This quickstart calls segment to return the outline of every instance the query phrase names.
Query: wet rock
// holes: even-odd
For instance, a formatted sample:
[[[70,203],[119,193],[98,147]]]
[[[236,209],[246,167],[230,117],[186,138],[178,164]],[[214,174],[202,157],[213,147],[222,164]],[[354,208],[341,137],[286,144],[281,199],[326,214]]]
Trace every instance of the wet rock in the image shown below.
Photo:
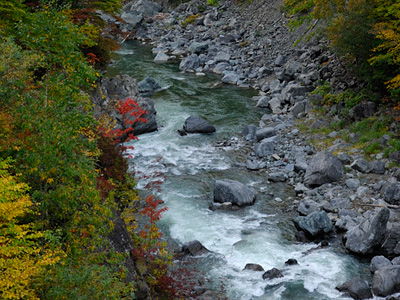
[[[254,140],[256,135],[256,131],[258,130],[258,127],[254,125],[248,125],[243,129],[242,134],[244,136],[247,141],[252,141]]]
[[[275,129],[272,127],[266,127],[264,128],[258,129],[255,134],[256,136],[256,141],[258,142],[266,138],[268,138],[276,135]]]
[[[360,224],[351,229],[346,233],[345,238],[346,239],[345,246],[350,251],[360,254],[368,254],[373,252],[375,248],[380,246],[385,236],[387,224],[389,218],[390,212],[388,208],[383,208],[372,218],[366,219]]]
[[[369,165],[368,162],[364,159],[357,159],[351,164],[351,168],[352,168],[358,171],[363,173],[367,173],[369,169]]]
[[[200,63],[199,56],[195,54],[191,54],[191,55],[187,57],[182,60],[179,66],[180,70],[185,71],[193,71],[197,69],[200,65]]]
[[[243,270],[261,271],[265,271],[263,267],[261,265],[252,263],[248,263]]]
[[[338,158],[329,152],[320,152],[313,156],[306,171],[304,182],[306,186],[313,187],[319,186],[323,184],[332,182],[340,180],[344,172],[343,164]]]
[[[183,128],[184,131],[188,133],[212,133],[216,131],[215,127],[213,126],[207,121],[199,117],[195,116],[190,116],[190,117],[186,119]]]
[[[181,249],[181,253],[193,256],[201,255],[210,252],[207,248],[202,245],[198,240],[194,240],[183,245]]]
[[[149,94],[153,93],[161,88],[161,87],[155,79],[150,77],[146,77],[146,78],[138,83],[138,88],[140,93],[145,94]]]
[[[389,203],[395,205],[400,204],[400,183],[389,183],[384,189],[384,200]]]
[[[239,80],[239,75],[236,73],[232,71],[228,71],[230,72],[225,72],[221,80],[223,83],[230,84],[236,84]]]
[[[334,229],[331,221],[325,211],[321,211],[319,212],[314,212],[304,217],[300,216],[294,219],[294,223],[297,228],[305,232],[312,237],[315,237],[321,234],[330,232]]]
[[[298,265],[298,261],[295,259],[288,259],[285,263],[285,265]]]
[[[167,62],[170,58],[168,55],[162,52],[159,52],[154,59],[154,62],[157,63],[163,63]]]
[[[240,207],[253,204],[255,200],[256,196],[255,190],[237,181],[231,180],[216,180],[214,186],[214,201],[220,203],[229,202]]]
[[[367,282],[362,279],[358,277],[352,279],[340,286],[336,287],[339,291],[344,291],[348,292],[350,296],[354,299],[369,299],[373,297],[369,286]]]
[[[400,291],[400,265],[391,266],[381,269],[377,270],[374,274],[372,285],[372,290],[375,295],[384,297],[395,293]]]
[[[266,271],[262,276],[264,280],[271,280],[276,278],[280,278],[284,277],[284,276],[280,270],[276,268],[273,268],[273,269]]]
[[[392,265],[391,261],[385,257],[383,256],[374,256],[371,261],[370,266],[370,271],[373,273],[378,270]]]

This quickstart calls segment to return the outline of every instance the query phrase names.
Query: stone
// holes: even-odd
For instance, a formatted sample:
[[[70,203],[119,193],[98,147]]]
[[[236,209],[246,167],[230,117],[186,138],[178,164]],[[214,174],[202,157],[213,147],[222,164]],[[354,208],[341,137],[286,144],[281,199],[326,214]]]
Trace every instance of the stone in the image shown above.
[[[125,22],[124,26],[123,26],[126,31],[132,31],[133,29],[139,27],[143,20],[143,15],[140,13],[136,11],[130,11],[128,12],[123,12],[121,15],[121,20],[122,18]]]
[[[163,63],[167,62],[170,58],[168,55],[162,52],[159,52],[154,59],[154,62],[157,63]]]
[[[294,219],[294,224],[298,229],[303,231],[312,237],[315,237],[323,233],[328,233],[333,230],[333,226],[331,221],[325,211],[318,212],[314,212],[304,217],[300,216]]]
[[[274,65],[277,66],[283,66],[286,60],[286,57],[282,55],[279,55],[275,60]]]
[[[261,157],[266,157],[273,154],[275,150],[276,140],[277,140],[276,137],[272,137],[264,139],[259,143],[256,143],[254,147],[254,151],[257,157],[263,158]]]
[[[265,128],[258,129],[255,134],[256,138],[257,143],[258,142],[266,138],[272,137],[276,135],[275,129],[272,127],[263,127]]]
[[[212,133],[216,131],[215,127],[213,126],[207,121],[199,117],[195,116],[190,116],[190,117],[186,119],[183,128],[184,131],[188,133]]]
[[[369,163],[369,169],[370,173],[379,174],[385,174],[385,163],[382,161],[378,161],[376,160]]]
[[[258,130],[258,127],[254,125],[247,125],[242,131],[242,136],[244,136],[247,141],[252,141],[254,140],[256,135],[256,131]]]
[[[216,180],[214,184],[214,201],[220,203],[229,202],[240,207],[253,204],[255,200],[256,196],[256,192],[251,188],[237,181],[225,179],[223,180]]]
[[[229,72],[224,72],[224,74],[221,80],[223,83],[230,84],[236,84],[239,80],[239,75],[237,73],[232,71],[227,71]]]
[[[320,204],[313,200],[309,199],[303,199],[305,200],[301,201],[297,209],[299,213],[305,216],[310,214],[314,212],[319,212],[321,209],[321,204]]]
[[[136,135],[153,132],[158,129],[156,118],[156,111],[154,107],[154,103],[152,99],[148,98],[140,97],[136,97],[136,101],[138,104],[146,113],[139,117],[148,120],[145,122],[135,122],[137,116],[131,116],[127,118],[134,123],[125,125],[122,127],[127,127],[129,126],[133,128],[133,133]]]
[[[395,162],[400,163],[400,151],[395,151],[389,154],[389,159]]]
[[[285,265],[298,265],[298,261],[295,259],[288,259],[285,263]]]
[[[270,280],[274,279],[279,278],[285,277],[284,276],[280,270],[276,268],[273,268],[273,269],[266,271],[262,276],[264,280]]]
[[[304,182],[306,186],[310,187],[314,187],[322,185],[322,184],[334,182],[340,180],[344,172],[344,168],[342,162],[335,156],[329,152],[320,152],[313,156],[309,164],[305,174]]]
[[[208,42],[192,42],[188,49],[191,53],[199,54],[203,52],[208,49],[209,45]]]
[[[201,255],[210,252],[207,248],[202,245],[198,240],[193,240],[195,241],[192,241],[183,245],[181,249],[181,253],[193,256]]]
[[[191,55],[187,57],[182,60],[179,66],[180,70],[185,71],[193,71],[199,67],[200,65],[200,63],[199,56],[195,54],[191,54]]]
[[[383,253],[389,257],[397,256],[400,255],[400,223],[398,222],[396,223],[391,223],[391,225],[388,229],[385,238],[385,240],[382,246]]]
[[[360,300],[365,299],[369,299],[373,297],[371,290],[367,282],[364,280],[358,277],[354,278],[353,278],[347,282],[342,285],[336,288],[340,291],[347,291],[352,298]]]
[[[123,10],[124,12],[135,11],[139,12],[140,13],[144,16],[146,17],[150,17],[154,15],[162,10],[162,6],[158,3],[147,0],[137,0],[139,1],[133,0],[135,1],[131,1],[124,5]]]
[[[282,112],[281,109],[281,104],[282,106],[281,99],[278,97],[274,97],[267,103],[269,104],[269,108],[271,109],[273,113],[278,114]]]
[[[388,208],[381,208],[378,212],[373,218],[366,219],[360,224],[350,229],[345,235],[346,242],[345,243],[345,247],[349,250],[356,253],[365,255],[373,252],[375,248],[381,246],[381,244],[384,239],[386,233],[387,223],[389,218],[390,212]]]
[[[261,271],[265,271],[263,267],[261,265],[252,263],[248,263],[243,270]]]
[[[392,262],[384,256],[380,255],[381,256],[374,256],[371,261],[370,266],[370,271],[373,273],[378,270],[392,265]]]
[[[145,94],[149,94],[153,93],[161,88],[161,87],[155,79],[150,77],[146,77],[146,78],[138,83],[138,88],[140,93]]]
[[[356,120],[360,120],[371,116],[374,115],[374,114],[376,110],[376,106],[374,102],[369,101],[367,102],[363,102],[358,104],[349,110],[349,115],[352,119]]]
[[[358,179],[350,178],[352,179],[347,179],[345,183],[348,188],[355,190],[360,186],[360,180]]]
[[[395,259],[392,259],[391,263],[394,265],[400,265],[400,256],[397,257],[393,258]]]
[[[373,277],[372,286],[373,293],[378,296],[385,297],[400,291],[400,265],[392,265],[394,266],[389,266],[385,268],[380,269],[375,272]]]
[[[391,204],[395,205],[400,204],[400,183],[389,183],[384,189],[383,193],[384,197],[384,200],[390,204]]]
[[[223,62],[228,62],[230,59],[231,55],[229,53],[225,52],[218,52],[214,59],[214,60],[216,63]]]
[[[272,182],[283,182],[287,180],[287,175],[283,172],[273,172],[268,174],[268,180]]]
[[[362,159],[358,159],[353,162],[350,167],[358,171],[363,173],[367,173],[369,170],[369,164],[366,160],[361,158]]]
[[[271,99],[270,97],[266,96],[261,96],[256,105],[256,107],[264,108],[268,108],[269,106],[269,102]]]

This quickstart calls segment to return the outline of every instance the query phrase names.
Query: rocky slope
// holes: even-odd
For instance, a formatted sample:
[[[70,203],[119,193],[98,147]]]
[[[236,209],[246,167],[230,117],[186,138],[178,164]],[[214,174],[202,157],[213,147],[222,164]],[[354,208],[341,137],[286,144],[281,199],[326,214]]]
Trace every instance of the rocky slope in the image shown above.
[[[179,59],[181,72],[195,72],[200,76],[207,72],[220,74],[222,83],[257,88],[259,96],[253,98],[255,106],[269,108],[272,113],[264,115],[257,125],[248,125],[242,133],[250,150],[242,166],[250,171],[267,170],[269,182],[286,182],[293,185],[297,199],[284,199],[289,207],[295,207],[300,216],[293,221],[299,230],[299,240],[329,239],[333,236],[343,236],[343,246],[352,253],[372,258],[371,270],[374,274],[372,293],[378,296],[387,296],[400,291],[399,275],[400,235],[400,170],[389,166],[400,161],[400,156],[397,152],[386,158],[380,153],[368,158],[358,149],[352,148],[332,132],[333,144],[325,151],[321,151],[308,143],[315,137],[302,133],[296,126],[300,118],[306,118],[311,129],[322,129],[328,122],[319,118],[312,110],[313,103],[320,101],[319,95],[308,95],[322,81],[328,81],[340,90],[360,84],[338,62],[334,55],[326,51],[325,44],[317,41],[303,42],[294,47],[295,40],[307,33],[307,28],[301,28],[291,33],[286,26],[288,21],[281,11],[282,0],[270,1],[254,0],[249,3],[220,2],[218,7],[207,6],[204,2],[194,0],[180,5],[172,10],[160,6],[142,0],[128,3],[122,16],[121,29],[130,32],[132,38],[153,43],[156,64]],[[361,280],[355,279],[338,288],[356,299],[363,299],[371,296],[371,288]],[[353,110],[353,119],[359,119],[375,114],[375,108],[362,106]]]

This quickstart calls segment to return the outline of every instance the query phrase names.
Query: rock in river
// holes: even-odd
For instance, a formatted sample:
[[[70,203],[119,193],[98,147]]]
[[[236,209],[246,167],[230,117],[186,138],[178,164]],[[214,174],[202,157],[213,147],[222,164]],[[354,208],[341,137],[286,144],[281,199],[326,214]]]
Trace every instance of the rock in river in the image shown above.
[[[213,126],[207,121],[199,117],[195,116],[190,116],[190,117],[186,119],[183,128],[184,131],[188,133],[212,133],[216,131],[215,127]]]
[[[230,202],[235,205],[240,206],[252,205],[255,201],[256,195],[255,191],[251,188],[237,181],[231,180],[216,180],[214,187],[214,201],[221,203]]]

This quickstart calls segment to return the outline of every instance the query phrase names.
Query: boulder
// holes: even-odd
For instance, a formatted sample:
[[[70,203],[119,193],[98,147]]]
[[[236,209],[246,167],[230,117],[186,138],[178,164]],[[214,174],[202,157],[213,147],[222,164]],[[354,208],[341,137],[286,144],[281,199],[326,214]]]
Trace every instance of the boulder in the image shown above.
[[[400,255],[400,223],[396,222],[398,223],[393,223],[389,224],[391,225],[387,231],[386,235],[385,240],[382,246],[383,253],[389,257],[392,257]]]
[[[253,204],[255,200],[256,196],[256,192],[251,188],[237,181],[224,179],[226,180],[216,180],[214,186],[214,201],[220,203],[229,202],[240,207]]]
[[[224,72],[224,74],[221,80],[223,83],[230,84],[236,84],[239,80],[239,75],[237,73],[232,71],[227,71],[229,72]]]
[[[208,49],[209,44],[206,42],[192,42],[189,47],[189,51],[192,53],[199,54],[203,52]]]
[[[325,211],[318,212],[314,212],[304,217],[300,215],[293,220],[296,227],[300,230],[306,232],[309,236],[315,237],[319,235],[324,233],[328,233],[333,230],[333,226],[331,221]]]
[[[181,253],[193,256],[205,254],[210,252],[207,248],[202,245],[198,240],[193,240],[195,241],[192,241],[183,245],[181,249]]]
[[[143,15],[140,13],[136,11],[129,11],[127,12],[123,12],[121,15],[121,17],[125,22],[122,27],[124,31],[131,31],[135,28],[136,28],[142,23],[143,19]]]
[[[212,133],[216,131],[215,127],[213,126],[207,121],[199,117],[195,116],[190,116],[190,117],[186,119],[183,128],[184,131],[188,133]]]
[[[162,52],[159,52],[154,59],[154,62],[157,63],[163,63],[167,62],[170,58],[168,55]]]
[[[389,203],[395,205],[399,204],[400,202],[400,183],[389,183],[384,189],[384,200]]]
[[[268,138],[276,135],[275,129],[272,127],[266,127],[264,128],[258,129],[255,134],[256,138],[257,143],[258,142],[266,138]]]
[[[147,112],[139,117],[142,118],[146,119],[146,122],[135,122],[136,117],[128,117],[128,120],[132,121],[134,123],[123,125],[124,129],[129,126],[133,128],[133,133],[136,135],[152,132],[157,130],[156,111],[154,107],[154,103],[152,99],[141,97],[137,97],[136,101],[141,108]]]
[[[388,267],[377,270],[374,274],[372,285],[372,290],[375,295],[385,297],[400,291],[400,265],[387,266]]]
[[[268,174],[268,180],[272,182],[283,182],[287,180],[287,175],[283,172],[273,172]]]
[[[284,277],[284,276],[280,270],[276,268],[273,268],[273,269],[266,271],[262,276],[264,280],[271,280],[276,278],[280,278]]]
[[[329,152],[320,152],[313,156],[309,164],[305,174],[304,182],[306,186],[313,187],[319,186],[323,184],[328,183],[334,182],[340,180],[344,172],[344,168],[342,162],[335,156]]]
[[[374,256],[371,261],[370,266],[370,271],[373,273],[378,270],[392,265],[392,262],[384,256],[380,255],[381,256]]]
[[[395,151],[389,154],[389,159],[395,162],[400,163],[400,151]]]
[[[321,204],[313,200],[309,199],[304,199],[303,202],[302,200],[298,206],[298,212],[303,215],[308,215],[314,212],[319,212],[321,209]]]
[[[368,254],[373,252],[375,248],[380,246],[385,236],[387,224],[389,218],[390,212],[388,208],[383,208],[372,218],[365,219],[362,223],[352,228],[346,233],[345,238],[346,239],[345,246],[350,251],[360,254]]]
[[[187,57],[182,60],[179,66],[180,70],[185,71],[193,71],[199,67],[200,66],[200,62],[199,57],[197,54],[191,54],[191,55]]]
[[[258,130],[258,127],[254,125],[248,125],[243,129],[242,134],[244,136],[247,141],[252,141],[254,140],[256,135],[256,131]]]
[[[285,263],[285,265],[298,265],[298,261],[295,259],[288,259]]]
[[[367,173],[369,170],[369,163],[364,159],[357,159],[351,164],[351,168],[352,168],[358,171],[363,173]]]
[[[372,116],[375,112],[376,111],[376,107],[374,102],[368,101],[370,102],[365,102],[357,104],[357,105],[350,109],[349,114],[349,115],[352,119],[359,120]]]
[[[258,157],[263,158],[261,157],[266,157],[273,154],[275,149],[276,139],[277,141],[276,137],[270,137],[272,138],[267,138],[262,140],[260,143],[256,143],[254,147],[254,151],[257,156]]]
[[[379,174],[385,174],[385,162],[376,160],[369,163],[369,165],[370,173]]]
[[[124,100],[130,97],[133,98],[138,95],[138,85],[137,81],[128,75],[124,74],[122,75],[118,75],[114,77],[108,78],[102,78],[101,81],[102,91],[105,97],[112,100]]]
[[[140,93],[143,94],[149,94],[153,93],[161,88],[161,86],[157,83],[155,79],[150,77],[146,77],[146,78],[138,83],[138,88]]]
[[[243,270],[261,271],[265,271],[263,267],[261,265],[252,263],[248,263]]]
[[[371,290],[367,282],[364,280],[358,277],[357,277],[350,280],[342,285],[336,288],[340,291],[344,291],[348,292],[350,296],[354,299],[369,299],[373,297]]]

